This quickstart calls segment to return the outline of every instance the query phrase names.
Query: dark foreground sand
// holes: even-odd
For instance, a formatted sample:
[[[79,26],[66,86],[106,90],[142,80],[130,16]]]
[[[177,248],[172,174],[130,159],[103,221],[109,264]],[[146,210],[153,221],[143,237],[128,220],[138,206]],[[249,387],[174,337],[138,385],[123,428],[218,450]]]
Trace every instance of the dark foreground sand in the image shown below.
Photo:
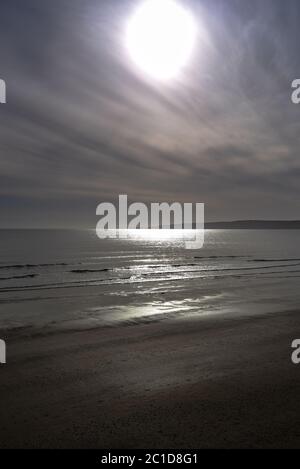
[[[0,447],[133,448],[284,447],[300,447],[300,366],[293,365],[290,360],[292,339],[300,337],[300,313],[295,311],[252,317],[207,316],[197,320],[190,319],[131,326],[123,326],[79,332],[60,333],[34,337],[8,337],[8,363],[0,368]]]

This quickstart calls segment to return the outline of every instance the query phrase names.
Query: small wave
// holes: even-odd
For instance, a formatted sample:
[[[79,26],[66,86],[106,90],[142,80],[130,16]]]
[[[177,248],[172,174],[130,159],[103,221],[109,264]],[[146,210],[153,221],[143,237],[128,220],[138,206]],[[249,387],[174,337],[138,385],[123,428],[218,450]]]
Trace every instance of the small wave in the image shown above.
[[[246,258],[250,256],[245,256],[229,255],[221,256],[223,255],[218,256],[216,255],[212,255],[210,256],[194,256],[194,259],[235,259]]]
[[[69,264],[63,263],[46,263],[44,264],[22,264],[8,265],[0,266],[0,269],[26,269],[40,267],[60,266],[65,266]]]
[[[79,273],[77,274],[90,273],[107,272],[112,270],[114,269],[105,268],[103,269],[76,269],[69,271],[72,273]]]
[[[185,270],[187,269],[179,270],[165,270],[161,272],[159,271],[154,273],[156,276],[168,274],[177,274],[184,273],[182,274],[191,273],[206,273],[217,272],[240,271],[255,271],[269,269],[285,267],[293,267],[299,265],[299,263],[297,264],[275,265],[269,266],[247,267],[235,267],[217,268],[201,269]],[[152,273],[145,273],[140,275],[144,277],[153,275]],[[180,267],[184,267],[184,265],[180,265]]]
[[[39,274],[27,274],[29,275],[14,276],[2,278],[0,278],[0,281],[5,281],[14,279],[18,279],[33,278],[37,276]]]
[[[258,259],[259,258],[255,259],[248,260],[248,262],[285,262],[300,261],[300,258],[288,258],[270,259],[266,259],[264,258]]]

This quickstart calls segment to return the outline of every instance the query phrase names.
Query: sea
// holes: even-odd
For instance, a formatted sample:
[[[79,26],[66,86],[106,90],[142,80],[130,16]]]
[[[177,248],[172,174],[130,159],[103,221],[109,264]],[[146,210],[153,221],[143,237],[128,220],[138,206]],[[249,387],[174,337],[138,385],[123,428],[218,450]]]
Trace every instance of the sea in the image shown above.
[[[79,330],[100,327],[131,326],[160,321],[202,317],[206,315],[259,315],[300,309],[300,243],[299,230],[206,230],[204,246],[200,249],[187,249],[182,232],[177,230],[139,230],[128,232],[127,239],[99,239],[94,230],[0,230],[0,332],[2,336],[8,333],[44,333],[60,330]]]

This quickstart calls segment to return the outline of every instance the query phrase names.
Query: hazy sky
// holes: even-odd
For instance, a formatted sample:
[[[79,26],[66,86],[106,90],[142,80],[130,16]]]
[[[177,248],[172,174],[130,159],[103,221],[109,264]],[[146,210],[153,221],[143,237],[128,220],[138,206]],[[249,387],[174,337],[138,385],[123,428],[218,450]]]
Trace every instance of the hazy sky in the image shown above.
[[[300,172],[300,107],[291,103],[291,81],[300,77],[300,4],[299,0],[184,0],[195,16],[201,30],[193,59],[179,79],[169,83],[157,83],[137,74],[128,57],[124,45],[124,30],[128,17],[139,0],[2,0],[1,5],[0,28],[0,77],[7,82],[7,104],[0,106],[0,188],[1,226],[96,226],[96,204],[115,200],[120,193],[126,193],[132,201],[205,202],[207,219],[300,218],[299,182]]]

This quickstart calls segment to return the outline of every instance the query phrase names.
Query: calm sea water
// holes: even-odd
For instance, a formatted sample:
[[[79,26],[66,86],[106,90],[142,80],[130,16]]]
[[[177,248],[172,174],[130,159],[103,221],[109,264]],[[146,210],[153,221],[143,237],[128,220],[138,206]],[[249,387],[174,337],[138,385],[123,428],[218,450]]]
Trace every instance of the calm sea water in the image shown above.
[[[298,230],[206,230],[204,248],[197,250],[186,250],[181,238],[173,232],[141,233],[124,240],[99,240],[93,231],[15,230],[2,230],[0,234],[0,331],[57,328],[85,328],[121,324],[135,324],[193,315],[214,314],[259,314],[300,308],[300,247]]]

